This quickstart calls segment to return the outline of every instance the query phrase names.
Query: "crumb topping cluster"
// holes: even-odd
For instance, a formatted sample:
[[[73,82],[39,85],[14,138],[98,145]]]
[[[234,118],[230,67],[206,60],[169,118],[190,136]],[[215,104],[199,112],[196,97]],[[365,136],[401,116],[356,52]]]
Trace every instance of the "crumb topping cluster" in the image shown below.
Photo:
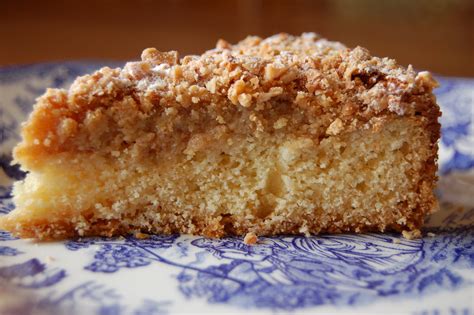
[[[251,132],[292,132],[296,134],[310,134],[314,138],[330,136],[363,128],[377,128],[389,117],[419,115],[436,119],[439,113],[432,89],[438,85],[428,72],[416,73],[411,66],[404,68],[391,59],[372,57],[366,49],[359,47],[350,49],[339,43],[326,40],[313,33],[305,33],[300,36],[280,34],[264,39],[252,36],[234,45],[219,39],[217,47],[199,56],[186,56],[180,59],[176,51],[161,52],[151,47],[144,50],[140,61],[127,63],[123,68],[112,69],[105,67],[92,74],[77,78],[68,91],[51,89],[38,101],[35,111],[24,129],[25,145],[38,145],[47,151],[65,150],[67,145],[88,150],[103,146],[105,141],[117,143],[137,140],[145,146],[164,135],[178,132],[187,133],[186,141],[194,135],[213,128],[213,133],[224,133],[228,131]],[[71,140],[85,133],[89,135],[71,144]],[[114,140],[111,133],[118,131],[123,135]],[[139,136],[135,130],[140,129],[144,131]]]
[[[282,98],[295,101],[298,106],[338,106],[350,103],[364,107],[364,111],[368,114],[378,113],[387,109],[399,115],[407,114],[414,109],[413,97],[430,92],[437,84],[428,72],[416,73],[411,66],[405,68],[398,65],[393,59],[372,57],[366,49],[359,47],[350,50],[340,43],[328,41],[313,33],[305,33],[300,36],[280,34],[264,39],[252,35],[234,46],[220,39],[216,48],[206,52],[200,56],[186,56],[179,60],[177,51],[160,52],[153,48],[145,49],[142,54],[142,61],[127,63],[123,69],[114,69],[104,68],[93,74],[79,78],[72,86],[68,94],[72,103],[92,102],[94,97],[106,95],[116,96],[120,93],[133,92],[141,97],[143,111],[149,110],[158,104],[165,107],[182,107],[186,108],[198,103],[202,104],[220,102],[223,97],[227,98],[232,104],[261,111],[265,109],[265,103],[274,98]]]

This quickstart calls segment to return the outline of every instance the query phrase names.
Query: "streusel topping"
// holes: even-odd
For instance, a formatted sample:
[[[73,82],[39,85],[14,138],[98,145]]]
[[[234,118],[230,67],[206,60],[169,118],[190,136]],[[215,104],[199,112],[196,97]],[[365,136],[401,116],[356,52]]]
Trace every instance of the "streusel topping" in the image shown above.
[[[294,100],[301,105],[310,103],[314,106],[314,97],[321,106],[335,106],[353,103],[364,109],[362,114],[371,115],[386,110],[401,115],[414,112],[412,98],[430,92],[437,84],[427,72],[416,73],[411,66],[405,68],[398,65],[393,59],[372,57],[366,49],[359,47],[352,49],[347,48],[341,43],[328,41],[313,33],[305,33],[300,36],[280,34],[264,39],[254,36],[248,37],[234,46],[220,39],[215,49],[206,52],[200,56],[186,56],[179,60],[177,52],[160,52],[153,48],[146,49],[142,54],[142,61],[127,63],[123,69],[114,69],[104,68],[92,75],[79,78],[70,89],[69,96],[74,100],[86,100],[95,95],[114,95],[121,91],[129,91],[146,98],[144,104],[154,103],[157,98],[162,106],[188,107],[198,103],[212,103],[225,96],[235,105],[246,107],[256,106],[256,111],[265,109],[263,104],[275,97]]]
[[[437,84],[428,72],[416,73],[411,66],[404,68],[391,59],[372,57],[366,49],[359,47],[350,49],[339,43],[328,41],[311,32],[298,36],[280,34],[264,39],[254,36],[248,37],[234,46],[220,39],[216,48],[197,56],[186,56],[180,59],[177,52],[160,52],[153,48],[144,49],[141,61],[127,63],[123,68],[103,68],[90,75],[78,77],[68,91],[52,89],[39,99],[32,118],[24,129],[24,147],[36,146],[34,151],[56,152],[73,149],[94,150],[107,146],[116,149],[133,139],[134,146],[150,147],[150,142],[164,150],[171,142],[168,135],[179,133],[187,134],[177,141],[189,141],[193,135],[211,130],[213,134],[222,134],[230,132],[253,133],[290,131],[296,135],[309,134],[316,139],[364,128],[379,128],[386,120],[399,116],[423,115],[435,121],[439,113],[432,90]],[[28,136],[30,129],[34,131],[34,138]],[[143,134],[135,134],[139,128]]]

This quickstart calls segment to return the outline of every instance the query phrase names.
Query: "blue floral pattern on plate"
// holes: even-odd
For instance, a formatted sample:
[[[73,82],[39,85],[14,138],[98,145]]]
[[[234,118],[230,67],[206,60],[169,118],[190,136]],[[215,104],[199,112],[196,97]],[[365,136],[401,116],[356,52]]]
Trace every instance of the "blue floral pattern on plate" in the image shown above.
[[[211,239],[182,235],[155,235],[146,239],[126,238],[90,238],[48,243],[40,243],[17,239],[0,230],[0,285],[7,287],[6,294],[23,297],[18,305],[0,306],[0,311],[27,314],[40,311],[56,314],[164,314],[174,312],[205,312],[209,311],[269,313],[295,311],[342,313],[379,313],[391,309],[398,313],[415,314],[472,314],[474,295],[474,203],[471,196],[474,191],[474,79],[440,78],[441,86],[436,92],[443,114],[441,119],[443,136],[440,142],[440,179],[439,192],[441,211],[429,218],[424,239],[407,240],[393,234],[297,236],[262,237],[256,246],[246,246],[240,238]],[[66,87],[75,76],[97,69],[98,63],[41,64],[0,69],[0,214],[8,213],[14,207],[10,196],[12,181],[23,178],[23,172],[11,164],[11,150],[19,138],[19,126],[26,118],[36,97],[47,87]]]

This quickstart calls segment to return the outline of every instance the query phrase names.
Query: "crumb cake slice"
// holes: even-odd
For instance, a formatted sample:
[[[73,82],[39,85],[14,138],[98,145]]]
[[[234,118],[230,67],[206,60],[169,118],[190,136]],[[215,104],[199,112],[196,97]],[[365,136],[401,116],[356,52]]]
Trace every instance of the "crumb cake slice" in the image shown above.
[[[201,55],[179,58],[176,52],[160,52],[152,48],[143,51],[141,61],[128,63],[121,69],[102,68],[94,73],[77,78],[68,90],[49,89],[39,98],[22,130],[22,140],[14,150],[14,158],[28,173],[25,180],[15,183],[13,192],[16,209],[0,219],[0,227],[18,236],[44,239],[94,235],[108,236],[140,232],[151,233],[187,233],[218,237],[226,235],[269,235],[285,233],[332,233],[397,230],[414,231],[422,225],[425,216],[435,208],[436,200],[432,192],[436,181],[437,141],[440,135],[439,109],[432,91],[437,84],[428,72],[416,72],[410,67],[401,67],[393,59],[373,57],[362,47],[350,49],[339,43],[327,41],[312,33],[295,36],[280,34],[265,39],[249,37],[234,46],[220,39],[216,48]]]

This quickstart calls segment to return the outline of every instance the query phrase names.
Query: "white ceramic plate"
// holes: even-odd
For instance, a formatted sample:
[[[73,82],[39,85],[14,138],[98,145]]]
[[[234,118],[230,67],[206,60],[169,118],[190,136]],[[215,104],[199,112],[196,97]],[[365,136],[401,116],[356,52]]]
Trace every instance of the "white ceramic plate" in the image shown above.
[[[19,240],[0,230],[0,314],[162,314],[178,312],[225,313],[340,313],[473,314],[474,286],[474,147],[474,79],[439,78],[442,86],[436,92],[443,111],[443,137],[440,143],[440,180],[439,191],[441,210],[429,219],[424,238],[410,241],[393,234],[346,235],[305,237],[293,236],[262,238],[257,246],[245,246],[239,237],[217,240],[188,236],[155,236],[141,241],[132,237],[112,239],[97,238],[41,243],[30,240]],[[79,74],[89,72],[98,67],[98,63],[63,63],[59,64],[42,64],[0,69],[0,213],[8,213],[13,207],[10,197],[11,182],[24,176],[16,167],[10,165],[12,147],[19,139],[19,125],[25,119],[36,97],[43,93],[46,87],[65,87]]]

